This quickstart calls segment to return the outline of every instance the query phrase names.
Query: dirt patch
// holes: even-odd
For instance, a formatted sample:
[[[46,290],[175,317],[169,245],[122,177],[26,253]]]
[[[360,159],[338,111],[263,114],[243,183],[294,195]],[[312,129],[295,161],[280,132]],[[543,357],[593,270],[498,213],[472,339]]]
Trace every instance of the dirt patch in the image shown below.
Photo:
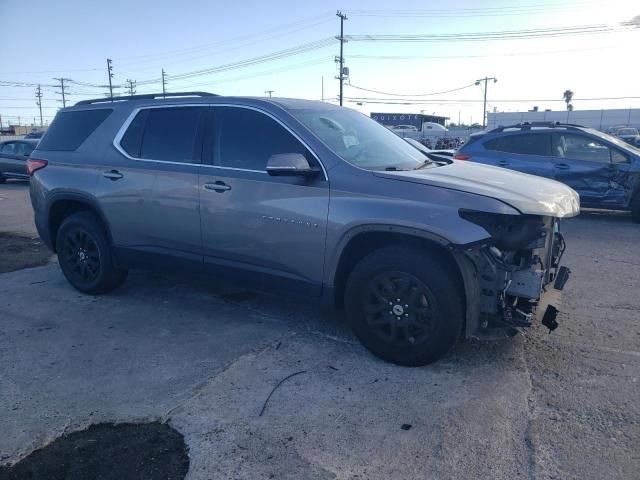
[[[31,267],[39,266],[48,263],[53,254],[43,243],[39,238],[35,238],[4,232],[0,232],[0,273],[4,273]]]
[[[168,425],[155,422],[144,424],[100,424],[91,426],[86,430],[72,433],[59,438],[47,446],[34,452],[12,467],[0,467],[0,480],[98,480],[183,480],[189,468],[189,460],[183,436]]]

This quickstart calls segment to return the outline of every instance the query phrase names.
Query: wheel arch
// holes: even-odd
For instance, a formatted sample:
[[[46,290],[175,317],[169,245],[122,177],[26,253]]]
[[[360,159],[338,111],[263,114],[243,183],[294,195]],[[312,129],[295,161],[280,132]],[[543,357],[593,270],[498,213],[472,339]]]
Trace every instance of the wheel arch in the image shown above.
[[[450,246],[451,244],[447,239],[431,232],[406,227],[390,225],[370,225],[354,228],[345,234],[338,243],[334,253],[330,258],[326,269],[325,284],[331,286],[332,298],[325,299],[335,307],[342,307],[344,298],[344,289],[348,276],[357,263],[373,251],[388,245],[404,245],[421,248],[436,253],[449,264],[459,279],[464,294],[464,284],[463,273]]]
[[[58,230],[65,218],[75,213],[83,211],[88,211],[93,213],[98,217],[104,228],[110,244],[113,244],[110,231],[108,224],[101,209],[98,204],[97,200],[90,196],[78,193],[61,193],[52,195],[48,205],[47,224],[53,250],[56,253],[56,239]]]

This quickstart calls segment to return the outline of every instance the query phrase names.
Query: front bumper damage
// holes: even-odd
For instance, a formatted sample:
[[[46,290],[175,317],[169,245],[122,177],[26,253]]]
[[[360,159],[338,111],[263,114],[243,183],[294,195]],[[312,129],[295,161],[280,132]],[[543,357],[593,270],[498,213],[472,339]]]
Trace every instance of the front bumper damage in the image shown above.
[[[482,339],[497,338],[511,335],[515,332],[532,325],[537,318],[551,331],[557,327],[557,308],[552,305],[547,305],[545,312],[539,312],[538,308],[546,294],[553,290],[562,290],[570,276],[570,270],[560,264],[567,245],[559,229],[559,221],[551,217],[538,217],[537,233],[531,241],[528,237],[522,248],[507,250],[504,246],[513,246],[506,242],[486,242],[454,252],[462,271],[473,269],[473,288],[469,288],[470,279],[464,279],[467,292],[467,320],[466,337]],[[504,248],[499,248],[496,243]]]

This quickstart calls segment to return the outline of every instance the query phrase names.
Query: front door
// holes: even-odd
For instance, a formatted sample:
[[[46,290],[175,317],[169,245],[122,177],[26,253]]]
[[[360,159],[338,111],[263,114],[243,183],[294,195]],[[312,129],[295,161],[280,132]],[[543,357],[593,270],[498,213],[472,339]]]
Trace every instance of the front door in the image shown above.
[[[323,273],[325,241],[329,201],[329,184],[322,170],[316,177],[275,177],[267,174],[266,165],[270,155],[282,153],[300,153],[305,155],[311,164],[319,167],[318,161],[299,139],[273,117],[259,110],[236,106],[212,107],[212,117],[209,127],[207,157],[208,165],[201,166],[200,187],[203,248],[205,263],[228,267],[228,273],[249,272],[244,278],[270,289],[280,285],[305,287],[319,295]]]
[[[554,159],[554,178],[559,181],[568,185],[578,192],[581,198],[581,204],[585,206],[602,207],[621,207],[628,204],[633,189],[629,184],[627,172],[630,159],[622,152],[593,137],[567,132],[562,133],[554,133],[553,138],[554,151],[556,155]]]

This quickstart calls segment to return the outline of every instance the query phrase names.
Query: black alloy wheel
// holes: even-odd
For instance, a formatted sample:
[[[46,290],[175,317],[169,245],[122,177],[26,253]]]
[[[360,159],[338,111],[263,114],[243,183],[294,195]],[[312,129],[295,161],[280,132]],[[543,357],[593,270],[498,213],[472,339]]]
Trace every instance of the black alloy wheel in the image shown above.
[[[404,345],[411,346],[422,343],[431,335],[435,327],[434,319],[437,315],[437,309],[434,295],[422,281],[410,274],[398,271],[387,271],[378,274],[370,281],[363,299],[363,308],[367,323],[375,334],[385,341],[400,346]]]
[[[96,242],[87,231],[81,228],[75,228],[66,232],[64,239],[63,252],[63,260],[69,274],[77,284],[84,284],[89,285],[94,282],[99,275],[101,266],[100,263],[100,254]]]

